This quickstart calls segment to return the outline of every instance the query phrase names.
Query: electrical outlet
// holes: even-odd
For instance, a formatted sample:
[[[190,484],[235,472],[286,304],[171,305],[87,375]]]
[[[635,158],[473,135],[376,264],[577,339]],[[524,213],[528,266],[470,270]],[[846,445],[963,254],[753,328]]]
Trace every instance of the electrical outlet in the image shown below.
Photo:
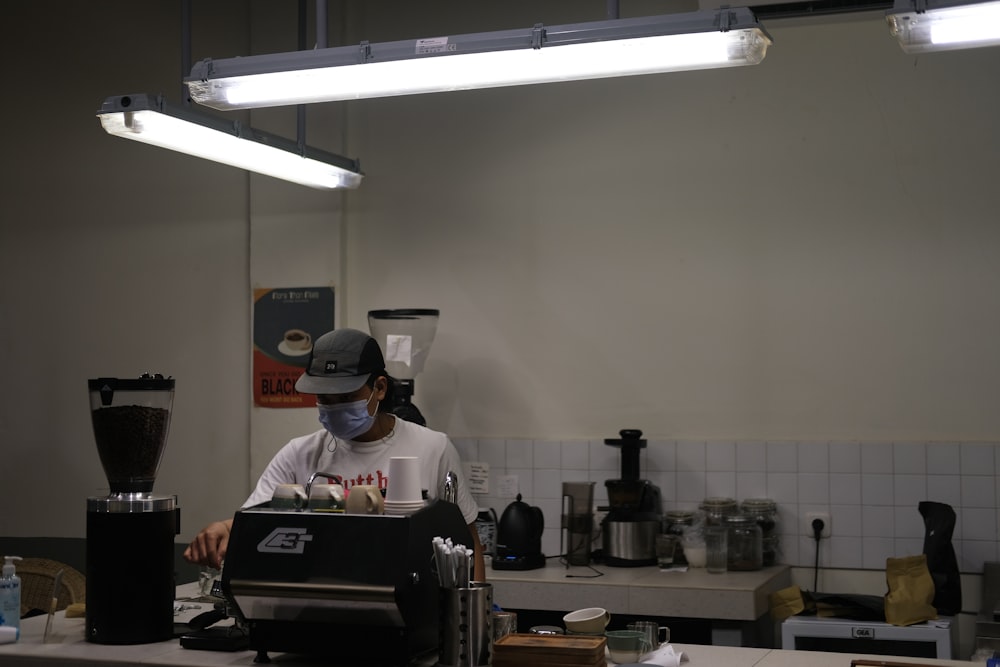
[[[815,519],[819,519],[823,521],[823,527],[820,538],[830,538],[832,534],[831,514],[827,512],[806,512],[803,524],[803,534],[809,537],[814,537],[814,533],[812,524]]]

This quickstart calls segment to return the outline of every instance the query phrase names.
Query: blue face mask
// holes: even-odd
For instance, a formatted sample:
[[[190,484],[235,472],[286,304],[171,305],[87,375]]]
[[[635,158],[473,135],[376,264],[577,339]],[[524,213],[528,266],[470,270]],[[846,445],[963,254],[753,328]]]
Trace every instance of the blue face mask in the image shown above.
[[[374,424],[378,411],[376,406],[375,414],[369,414],[368,407],[375,395],[374,391],[369,399],[337,404],[317,404],[319,412],[319,420],[326,430],[336,437],[345,440],[352,440],[370,430]]]

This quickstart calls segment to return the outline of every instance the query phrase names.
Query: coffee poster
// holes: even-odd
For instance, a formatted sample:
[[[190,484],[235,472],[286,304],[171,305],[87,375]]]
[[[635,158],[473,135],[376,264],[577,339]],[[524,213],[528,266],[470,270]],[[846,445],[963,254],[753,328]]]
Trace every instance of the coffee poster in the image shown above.
[[[276,288],[254,288],[253,323],[253,390],[254,404],[259,407],[280,408],[310,407],[315,405],[315,396],[308,394],[299,394],[294,388],[295,382],[306,368],[314,340],[334,328],[335,309],[334,288],[326,287]]]

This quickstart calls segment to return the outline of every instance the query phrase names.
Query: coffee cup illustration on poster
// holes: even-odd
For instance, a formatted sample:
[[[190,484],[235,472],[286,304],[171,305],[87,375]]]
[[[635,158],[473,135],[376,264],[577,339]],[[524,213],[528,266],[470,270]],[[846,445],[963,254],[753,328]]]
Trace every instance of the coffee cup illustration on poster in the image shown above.
[[[315,405],[315,395],[299,394],[294,388],[295,382],[307,365],[314,340],[334,328],[335,310],[334,290],[332,286],[320,287],[274,288],[255,288],[253,308],[253,393],[255,406],[274,408],[307,407]]]

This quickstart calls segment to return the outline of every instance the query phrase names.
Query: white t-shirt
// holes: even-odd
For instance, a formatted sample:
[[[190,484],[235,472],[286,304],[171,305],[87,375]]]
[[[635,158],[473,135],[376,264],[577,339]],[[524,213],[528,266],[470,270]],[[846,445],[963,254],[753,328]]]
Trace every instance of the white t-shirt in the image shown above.
[[[422,488],[427,490],[430,499],[442,496],[445,477],[450,470],[458,476],[457,503],[467,523],[474,523],[479,509],[462,478],[461,462],[457,452],[447,435],[394,416],[395,426],[388,437],[370,442],[337,439],[324,429],[293,439],[278,451],[262,474],[255,489],[244,504],[244,508],[269,502],[278,484],[305,484],[314,472],[337,474],[343,478],[345,488],[349,490],[355,484],[372,484],[384,489],[388,483],[387,471],[390,458],[396,456],[417,456],[420,463]],[[317,482],[327,483],[324,478],[317,478]]]

